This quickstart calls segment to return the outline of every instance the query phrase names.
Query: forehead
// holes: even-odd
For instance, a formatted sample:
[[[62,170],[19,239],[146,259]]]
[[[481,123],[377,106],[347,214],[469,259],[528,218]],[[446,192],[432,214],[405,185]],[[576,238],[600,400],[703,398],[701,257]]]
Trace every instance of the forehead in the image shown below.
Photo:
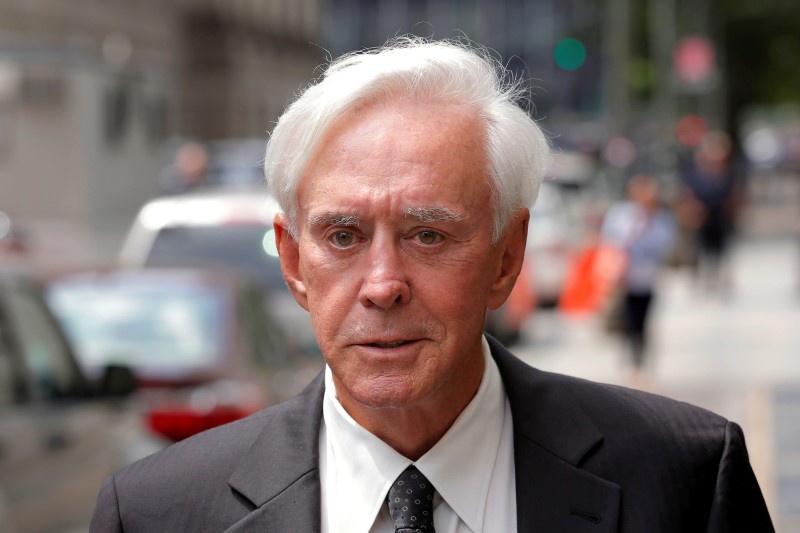
[[[418,206],[469,209],[488,205],[491,194],[488,178],[484,126],[472,108],[454,104],[422,104],[402,101],[374,102],[349,111],[331,127],[304,174],[298,190],[300,209],[307,212],[330,207],[332,203],[343,210],[363,208],[364,204],[385,205],[402,210]]]

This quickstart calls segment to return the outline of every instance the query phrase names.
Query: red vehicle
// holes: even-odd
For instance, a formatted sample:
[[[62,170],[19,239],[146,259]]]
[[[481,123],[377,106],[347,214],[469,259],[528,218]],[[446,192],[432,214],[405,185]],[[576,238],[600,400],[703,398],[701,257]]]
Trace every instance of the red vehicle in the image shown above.
[[[197,269],[112,269],[87,271],[55,277],[48,282],[48,299],[74,346],[81,365],[89,378],[100,378],[99,371],[111,365],[129,368],[134,374],[148,421],[152,429],[174,440],[180,440],[200,431],[243,417],[295,394],[323,367],[322,359],[291,348],[275,319],[267,314],[262,287],[237,276]]]
[[[207,188],[153,199],[143,206],[133,221],[120,252],[119,262],[122,266],[136,268],[183,267],[219,270],[246,276],[264,288],[265,305],[292,343],[309,353],[319,354],[309,314],[295,303],[285,284],[275,243],[273,220],[280,207],[262,186],[256,187]]]

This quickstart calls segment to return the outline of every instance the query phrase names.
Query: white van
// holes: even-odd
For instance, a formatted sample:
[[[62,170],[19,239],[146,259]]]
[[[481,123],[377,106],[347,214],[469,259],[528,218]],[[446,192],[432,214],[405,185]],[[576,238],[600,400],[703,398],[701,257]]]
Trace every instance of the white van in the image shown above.
[[[186,193],[157,198],[145,204],[140,210],[128,232],[119,256],[120,265],[127,267],[195,267],[219,269],[235,273],[257,282],[267,290],[266,309],[282,326],[289,337],[306,353],[318,353],[308,313],[296,303],[286,287],[280,268],[272,220],[279,209],[276,201],[266,192],[265,187],[248,188],[200,189]]]

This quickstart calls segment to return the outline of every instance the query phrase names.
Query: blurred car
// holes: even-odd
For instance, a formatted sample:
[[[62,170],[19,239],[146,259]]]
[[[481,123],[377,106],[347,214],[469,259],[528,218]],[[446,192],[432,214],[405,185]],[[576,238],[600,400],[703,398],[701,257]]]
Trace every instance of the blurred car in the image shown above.
[[[198,267],[229,271],[253,279],[264,288],[268,297],[266,304],[270,313],[280,323],[290,342],[311,353],[319,353],[308,313],[296,303],[286,287],[280,267],[272,220],[280,208],[263,186],[254,188],[223,188],[201,189],[182,194],[156,198],[143,206],[132,223],[122,247],[119,259],[121,265],[129,267]]]
[[[525,260],[514,288],[506,303],[497,310],[487,312],[484,329],[503,343],[511,345],[519,341],[528,318],[540,308],[554,308],[558,303],[563,290],[575,251],[583,238],[583,230],[580,213],[575,211],[576,204],[571,204],[562,187],[554,181],[546,181],[541,184],[536,202],[532,208],[527,237]]]
[[[597,165],[595,157],[587,153],[580,151],[562,147],[553,153],[550,171],[548,176],[550,180],[559,184],[559,187],[563,187],[573,189],[577,189],[588,186],[593,180],[597,173]]]
[[[98,379],[102,368],[114,365],[130,368],[135,376],[148,423],[152,429],[173,440],[180,440],[201,431],[248,415],[294,395],[323,368],[322,358],[308,356],[289,347],[279,324],[265,310],[263,288],[243,278],[218,271],[174,269],[119,269],[91,270],[58,276],[48,280],[48,300],[73,344],[81,364],[89,378]]]
[[[263,186],[264,176],[260,161],[263,160],[266,142],[264,138],[229,138],[206,141],[178,137],[165,142],[165,163],[162,168],[159,180],[163,192],[168,193],[184,192],[195,187],[235,188]]]
[[[163,447],[166,442],[147,431],[139,414],[124,401],[114,396],[130,391],[129,384],[111,380],[99,380],[105,387],[92,388],[81,373],[69,344],[43,299],[40,287],[28,274],[0,265],[0,530],[14,533],[78,531],[87,530],[99,489],[105,477],[125,465]],[[100,371],[107,379],[112,373]]]
[[[206,183],[215,187],[263,187],[264,177],[261,161],[263,160],[266,146],[265,138],[238,138],[214,140],[207,143],[210,161]]]
[[[531,211],[531,218],[529,223],[526,253],[526,260],[533,290],[539,307],[551,308],[556,306],[565,283],[572,255],[579,239],[581,230],[571,213],[564,191],[555,182],[546,181],[541,184],[538,197]]]

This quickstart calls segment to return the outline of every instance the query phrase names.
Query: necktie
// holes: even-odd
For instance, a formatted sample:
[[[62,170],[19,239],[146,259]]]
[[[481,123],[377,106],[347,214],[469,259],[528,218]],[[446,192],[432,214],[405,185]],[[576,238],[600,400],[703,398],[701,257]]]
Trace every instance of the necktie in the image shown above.
[[[433,499],[434,489],[431,484],[413,464],[400,474],[390,489],[387,498],[391,517],[394,523],[396,533],[435,533],[433,522]]]

